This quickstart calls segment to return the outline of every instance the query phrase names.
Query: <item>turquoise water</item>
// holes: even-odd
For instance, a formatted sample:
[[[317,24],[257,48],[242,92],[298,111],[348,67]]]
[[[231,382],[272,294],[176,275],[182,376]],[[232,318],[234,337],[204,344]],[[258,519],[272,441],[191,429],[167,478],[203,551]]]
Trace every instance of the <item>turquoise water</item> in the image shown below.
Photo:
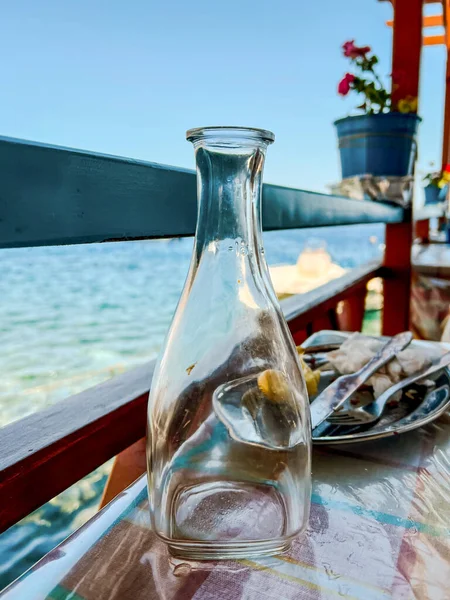
[[[156,357],[169,324],[186,276],[192,247],[192,239],[166,241],[114,243],[79,246],[0,250],[0,427]],[[19,575],[81,524],[95,512],[110,465],[106,464],[89,476],[0,536],[0,589]],[[354,267],[380,255],[384,227],[370,225],[267,233],[265,237],[266,256],[270,264],[294,263],[310,238],[325,240],[333,260],[345,267]]]

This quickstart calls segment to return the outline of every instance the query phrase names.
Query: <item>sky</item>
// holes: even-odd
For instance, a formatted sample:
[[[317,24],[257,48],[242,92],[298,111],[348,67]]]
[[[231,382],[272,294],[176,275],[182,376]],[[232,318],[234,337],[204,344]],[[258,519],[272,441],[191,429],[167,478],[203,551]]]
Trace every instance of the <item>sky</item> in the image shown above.
[[[389,75],[392,33],[385,23],[392,15],[391,4],[374,0],[234,0],[219,2],[212,0],[17,0],[11,2],[2,1],[0,27],[0,135],[119,155],[194,169],[194,153],[184,134],[189,127],[212,125],[235,125],[260,127],[274,131],[276,140],[268,152],[264,181],[325,192],[329,183],[339,180],[339,164],[333,120],[350,114],[356,105],[355,98],[337,96],[336,85],[349,67],[341,53],[341,44],[351,38],[360,45],[370,45],[379,57],[382,75]],[[424,120],[420,130],[419,173],[429,170],[430,161],[440,164],[445,68],[444,47],[427,47],[423,49],[420,112]],[[429,14],[439,12],[438,4],[426,7]]]

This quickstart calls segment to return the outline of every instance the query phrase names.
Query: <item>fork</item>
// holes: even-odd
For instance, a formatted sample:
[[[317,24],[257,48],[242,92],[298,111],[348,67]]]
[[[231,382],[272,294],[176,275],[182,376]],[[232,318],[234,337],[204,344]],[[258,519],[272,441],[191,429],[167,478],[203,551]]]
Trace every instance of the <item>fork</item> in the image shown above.
[[[375,400],[368,405],[340,412],[338,411],[334,413],[327,418],[328,422],[335,425],[346,425],[344,426],[374,424],[380,420],[387,404],[394,394],[400,390],[436,372],[450,364],[450,352],[447,352],[437,361],[432,364],[426,369],[417,374],[411,376],[402,380],[388,389]]]
[[[318,427],[343,404],[345,403],[360,386],[383,366],[391,360],[412,341],[412,333],[408,331],[398,334],[385,343],[369,362],[356,372],[350,374],[342,375],[336,379],[319,394],[310,405],[311,423],[313,431]]]

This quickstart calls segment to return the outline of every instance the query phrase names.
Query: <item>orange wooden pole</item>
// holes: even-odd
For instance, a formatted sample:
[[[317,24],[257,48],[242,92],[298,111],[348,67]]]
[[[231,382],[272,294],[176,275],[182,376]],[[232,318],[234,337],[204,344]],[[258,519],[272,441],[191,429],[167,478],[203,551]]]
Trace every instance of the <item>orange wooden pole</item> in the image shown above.
[[[434,15],[424,16],[423,21],[423,27],[433,27],[444,26],[444,18],[442,14],[438,15]],[[389,27],[393,27],[394,21],[392,20],[388,20],[385,24]]]
[[[423,41],[423,45],[425,46],[444,45],[446,44],[446,40],[445,35],[442,34],[438,35],[432,35],[424,37]]]
[[[450,48],[450,0],[442,0],[443,10],[443,25],[445,29],[445,41],[447,48]]]
[[[386,225],[386,246],[384,262],[386,269],[386,277],[384,281],[384,302],[382,330],[385,335],[392,335],[409,328],[411,283],[411,248],[413,240],[413,232],[412,222],[399,224]],[[399,101],[407,96],[417,97],[419,90],[420,57],[422,44],[423,0],[396,0],[393,2],[394,12],[393,47],[392,70],[394,78],[392,93],[393,110],[397,108]]]
[[[444,0],[443,3],[444,10],[445,32],[447,51],[446,76],[445,96],[444,113],[443,142],[442,143],[442,166],[443,168],[450,163],[450,0]]]
[[[429,15],[424,17],[423,20],[423,26],[426,27],[444,26],[444,21],[443,16],[442,14],[438,15]]]
[[[445,89],[444,118],[443,132],[442,149],[442,165],[444,168],[446,164],[450,163],[450,51],[447,50],[446,82]]]

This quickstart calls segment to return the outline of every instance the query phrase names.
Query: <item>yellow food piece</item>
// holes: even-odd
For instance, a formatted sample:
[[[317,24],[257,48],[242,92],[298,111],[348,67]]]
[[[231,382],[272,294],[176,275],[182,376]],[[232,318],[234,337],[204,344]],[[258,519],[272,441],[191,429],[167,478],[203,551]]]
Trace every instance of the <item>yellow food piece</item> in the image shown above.
[[[284,374],[280,371],[272,369],[268,369],[260,374],[257,381],[259,390],[269,399],[274,402],[280,403],[288,401],[291,394],[288,382]],[[299,345],[297,349],[308,393],[309,397],[318,394],[318,387],[320,380],[320,370],[312,370],[300,355],[304,353],[304,349]]]
[[[313,371],[308,366],[309,372],[304,372],[305,382],[307,387],[308,395],[311,396],[316,395],[318,391],[318,386],[320,379],[320,371],[318,370]]]
[[[264,371],[258,376],[257,383],[259,390],[269,399],[273,402],[280,403],[288,401],[292,395],[285,375],[280,371],[272,369],[269,369]]]
[[[301,346],[297,346],[297,349],[307,388],[308,394],[310,396],[317,394],[318,390],[318,385],[320,381],[320,370],[312,370],[306,362],[305,362],[301,356],[305,351]]]

